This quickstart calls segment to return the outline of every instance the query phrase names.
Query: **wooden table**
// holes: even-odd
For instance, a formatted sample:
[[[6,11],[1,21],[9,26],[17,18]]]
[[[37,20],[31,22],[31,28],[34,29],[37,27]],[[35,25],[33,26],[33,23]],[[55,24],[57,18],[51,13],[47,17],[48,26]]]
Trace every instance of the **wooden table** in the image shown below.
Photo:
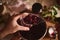
[[[44,36],[43,40],[58,40],[58,34],[56,34],[56,38],[55,39],[51,39],[48,34],[48,32],[45,37]],[[52,26],[56,28],[57,27],[56,24],[49,21],[46,21],[47,27],[48,29],[51,25]],[[58,28],[58,30],[59,30],[59,29]]]

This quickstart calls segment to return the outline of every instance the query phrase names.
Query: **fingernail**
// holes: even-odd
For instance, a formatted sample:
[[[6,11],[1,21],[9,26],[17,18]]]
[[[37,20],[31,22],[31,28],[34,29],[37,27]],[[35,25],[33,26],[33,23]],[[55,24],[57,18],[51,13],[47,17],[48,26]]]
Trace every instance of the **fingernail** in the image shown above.
[[[29,28],[26,28],[26,30],[29,30]]]

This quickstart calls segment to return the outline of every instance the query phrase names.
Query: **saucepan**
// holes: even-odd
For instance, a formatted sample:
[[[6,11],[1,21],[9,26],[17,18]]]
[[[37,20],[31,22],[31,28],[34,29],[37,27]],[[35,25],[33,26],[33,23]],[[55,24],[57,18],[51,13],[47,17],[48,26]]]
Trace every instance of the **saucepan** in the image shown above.
[[[23,39],[24,40],[42,40],[45,36],[47,32],[46,22],[45,21],[42,17],[38,16],[35,14],[30,14],[24,18],[20,19],[20,17],[17,21],[18,24],[21,25],[29,27],[31,29],[28,31],[21,31],[19,32],[21,36]]]

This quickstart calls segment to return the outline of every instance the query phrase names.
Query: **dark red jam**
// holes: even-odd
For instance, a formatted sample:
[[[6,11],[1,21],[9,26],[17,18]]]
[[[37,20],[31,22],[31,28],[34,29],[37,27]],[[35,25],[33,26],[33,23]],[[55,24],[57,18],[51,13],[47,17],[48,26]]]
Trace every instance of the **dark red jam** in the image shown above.
[[[26,24],[32,24],[33,26],[30,29],[29,31],[20,31],[21,36],[24,37],[25,39],[27,39],[27,40],[37,40],[40,39],[45,33],[46,32],[46,24],[45,21],[41,17],[38,17],[34,15],[29,15],[25,17],[23,20]],[[23,24],[23,26],[28,26],[24,24],[23,23],[21,24],[21,20],[20,19],[17,20],[17,22],[19,25],[22,25]],[[29,27],[29,26],[28,27]]]

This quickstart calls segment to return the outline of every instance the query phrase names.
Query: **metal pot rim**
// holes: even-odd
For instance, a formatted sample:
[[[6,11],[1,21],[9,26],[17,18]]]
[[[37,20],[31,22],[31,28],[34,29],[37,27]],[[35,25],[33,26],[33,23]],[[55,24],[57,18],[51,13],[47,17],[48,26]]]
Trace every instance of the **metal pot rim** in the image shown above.
[[[46,30],[43,36],[39,39],[37,40],[42,40],[45,36],[47,32],[47,27]]]

